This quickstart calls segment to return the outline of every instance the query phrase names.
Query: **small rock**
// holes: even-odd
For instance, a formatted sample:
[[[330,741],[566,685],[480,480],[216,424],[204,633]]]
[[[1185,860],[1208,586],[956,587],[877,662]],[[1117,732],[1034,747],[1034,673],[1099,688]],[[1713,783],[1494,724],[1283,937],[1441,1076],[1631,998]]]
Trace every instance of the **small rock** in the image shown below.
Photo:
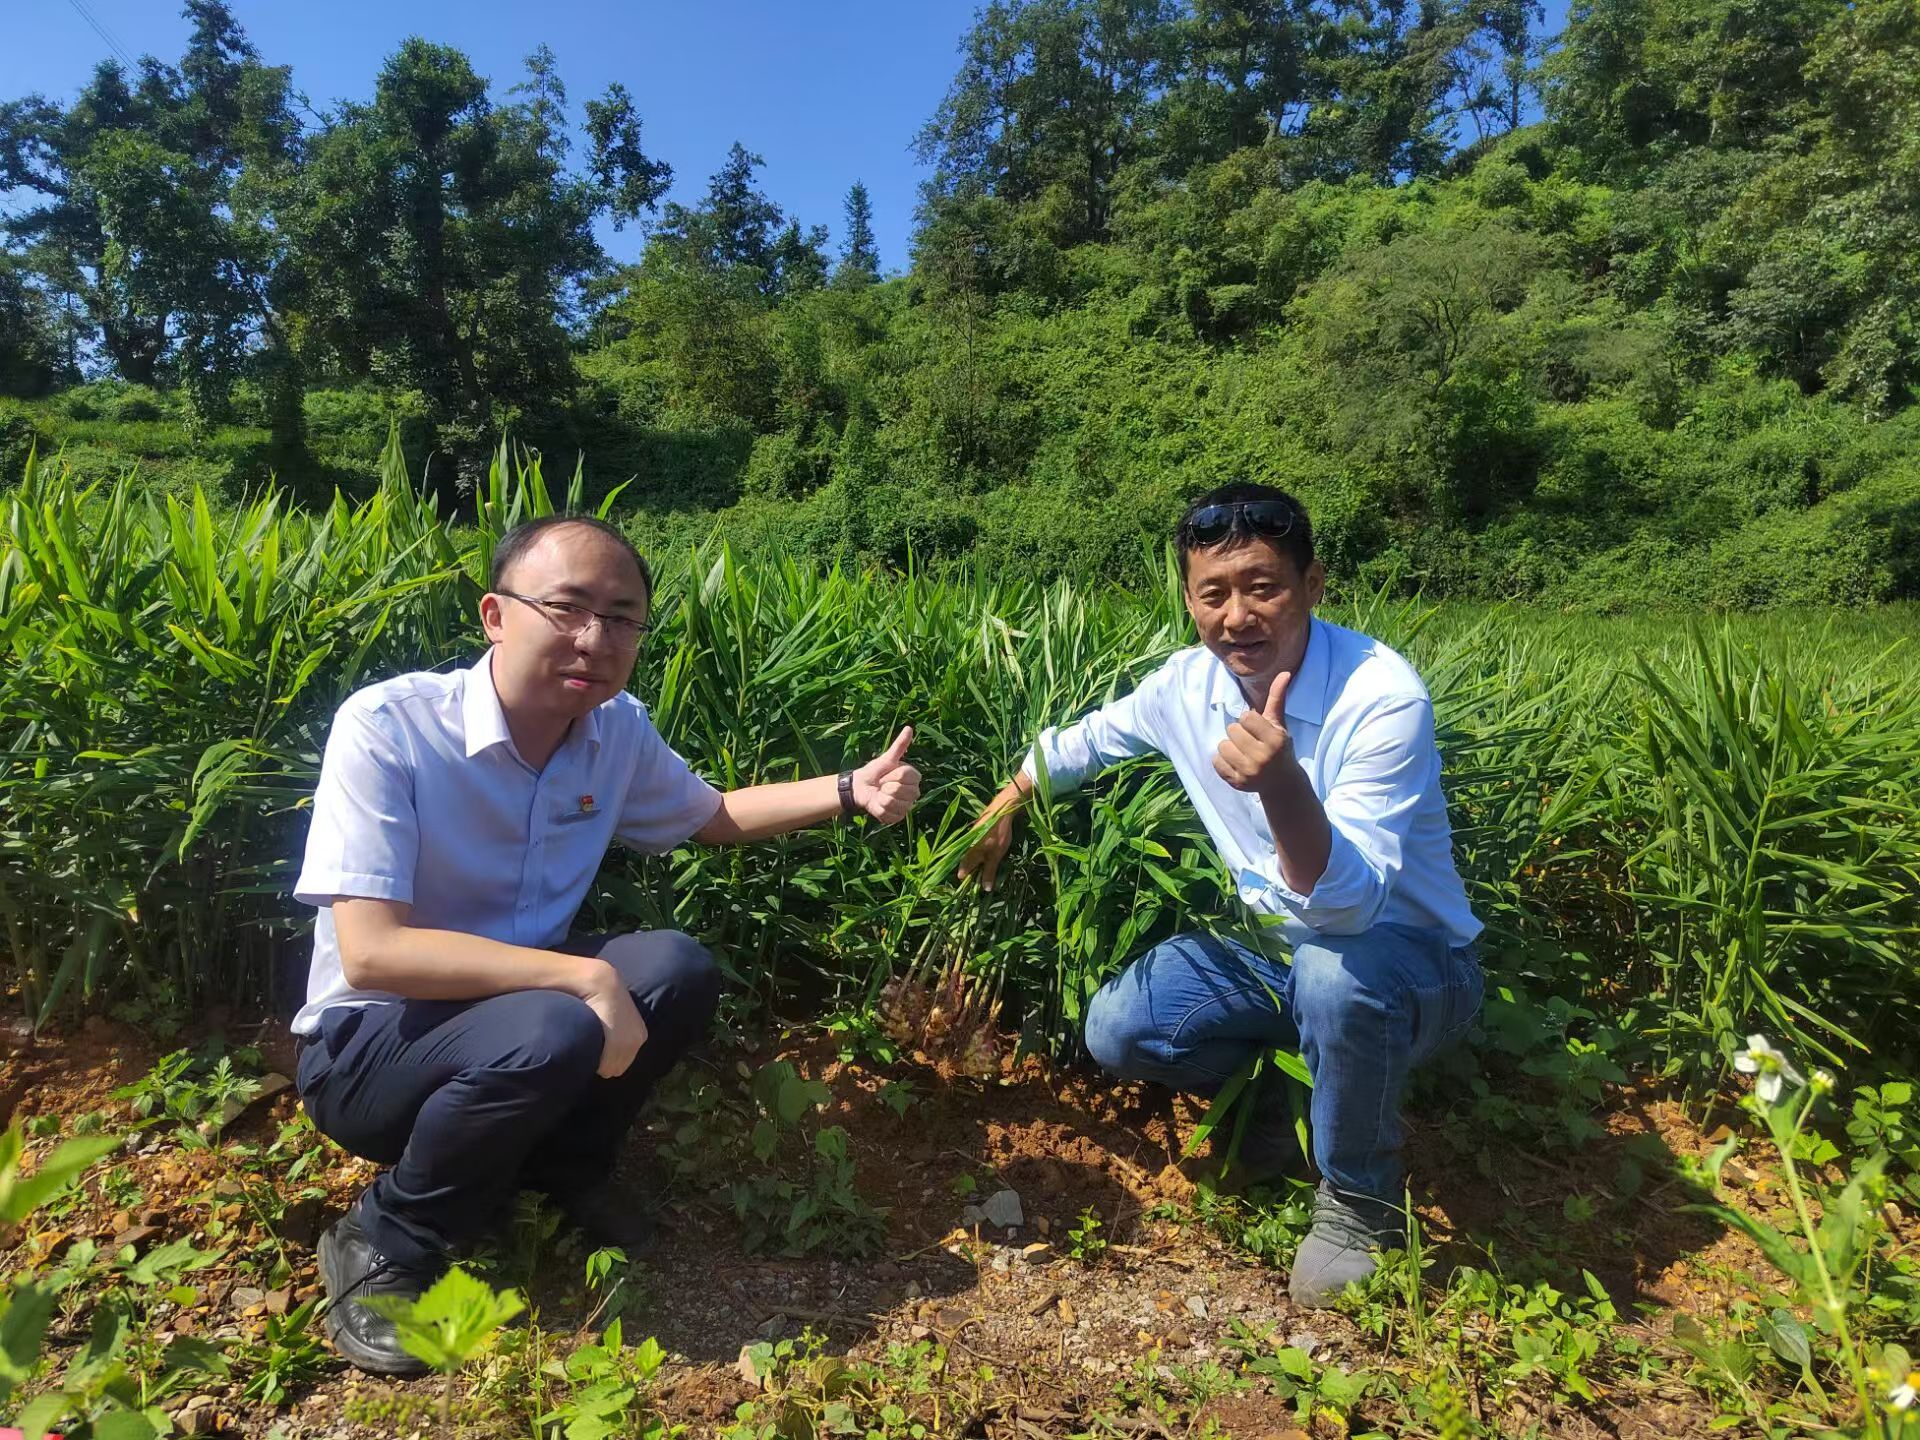
[[[989,1223],[1002,1228],[1014,1228],[1024,1224],[1024,1215],[1020,1195],[1012,1189],[1003,1189],[991,1196],[980,1208],[984,1219]]]
[[[1011,1262],[1009,1253],[1005,1249],[996,1251],[991,1262],[991,1268],[998,1273],[1006,1273],[1010,1270]]]
[[[1322,1343],[1321,1337],[1312,1331],[1302,1330],[1287,1336],[1286,1345],[1296,1349],[1311,1357]]]
[[[1206,1319],[1208,1315],[1208,1303],[1203,1295],[1188,1295],[1185,1300],[1185,1308],[1188,1314],[1197,1319]]]
[[[230,1306],[235,1309],[244,1310],[264,1303],[266,1293],[259,1288],[247,1286],[236,1286],[228,1297]]]
[[[1043,1237],[1047,1237],[1051,1235],[1052,1223],[1047,1216],[1040,1216],[1035,1219],[1034,1225],[1038,1234]]]
[[[287,1076],[274,1072],[262,1077],[254,1094],[246,1100],[230,1098],[224,1102],[220,1114],[201,1122],[197,1129],[204,1136],[209,1137],[223,1130],[246,1113],[267,1104],[276,1096],[290,1088],[293,1083]]]
[[[1022,1259],[1029,1263],[1043,1263],[1051,1254],[1051,1246],[1044,1242],[1034,1242],[1023,1247],[1019,1253]]]
[[[262,1301],[265,1313],[277,1317],[282,1317],[288,1312],[292,1299],[291,1286],[266,1292]]]
[[[986,1223],[984,1208],[978,1205],[970,1204],[963,1208],[961,1215],[961,1223],[963,1227],[970,1229]]]
[[[756,1389],[764,1388],[764,1383],[755,1366],[752,1356],[750,1346],[743,1345],[736,1360],[735,1367],[736,1372],[745,1383]]]
[[[146,1225],[132,1225],[118,1231],[111,1242],[112,1248],[116,1251],[127,1246],[140,1247],[160,1234],[158,1227]]]
[[[1075,1324],[1077,1316],[1074,1308],[1068,1299],[1062,1297],[1058,1304],[1058,1313],[1061,1321],[1064,1325],[1071,1326]]]
[[[905,1287],[905,1296],[910,1299],[919,1298],[923,1293],[922,1285],[916,1280],[909,1280]]]
[[[911,1339],[920,1340],[928,1338],[931,1332],[927,1326],[918,1322],[909,1327],[909,1335]]]
[[[787,1326],[788,1318],[784,1313],[777,1313],[768,1317],[759,1328],[758,1333],[765,1339],[771,1340],[778,1336]]]
[[[318,1237],[324,1202],[321,1198],[310,1197],[298,1200],[289,1206],[282,1217],[278,1229],[280,1235],[287,1243],[306,1248],[312,1248]]]
[[[193,1436],[212,1433],[217,1425],[217,1400],[211,1395],[197,1395],[188,1400],[172,1417],[180,1435]]]
[[[160,1227],[164,1225],[168,1217],[166,1210],[156,1208],[148,1208],[141,1212],[139,1223],[146,1226]]]

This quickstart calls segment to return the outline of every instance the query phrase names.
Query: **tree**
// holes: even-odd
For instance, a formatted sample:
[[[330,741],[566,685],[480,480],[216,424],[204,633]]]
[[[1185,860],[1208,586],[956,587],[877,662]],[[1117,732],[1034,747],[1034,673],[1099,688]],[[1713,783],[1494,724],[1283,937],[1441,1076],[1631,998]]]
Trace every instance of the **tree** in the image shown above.
[[[1309,55],[1329,43],[1329,20],[1307,0],[1194,0],[1190,14],[1176,22],[1177,78],[1160,102],[1155,123],[1155,140],[1165,175],[1184,178],[1197,165],[1216,162],[1235,152],[1297,130],[1306,112]]]
[[[188,0],[183,11],[193,24],[186,52],[177,68],[145,56],[132,82],[119,64],[103,62],[77,101],[65,108],[36,95],[0,105],[0,186],[35,198],[0,221],[9,243],[48,295],[71,300],[90,322],[90,340],[123,377],[151,385],[172,374],[187,382],[201,415],[216,415],[250,354],[281,343],[268,291],[273,250],[240,194],[250,171],[290,163],[298,144],[285,69],[263,66],[223,0]]]
[[[928,188],[933,200],[988,194],[1016,202],[1031,202],[1057,188],[1065,197],[1071,214],[1071,240],[1097,238],[1104,235],[1114,181],[1124,167],[1146,151],[1151,105],[1166,83],[1175,52],[1177,14],[1170,0],[994,0],[979,15],[962,43],[963,63],[939,108],[917,138],[917,153],[936,170]]]
[[[872,225],[872,209],[868,192],[862,181],[856,180],[850,188],[844,203],[844,213],[847,227],[846,238],[836,278],[840,283],[859,286],[871,283],[879,274],[879,257]]]
[[[1819,103],[1807,68],[1817,35],[1848,7],[1839,0],[1586,0],[1573,6],[1563,44],[1542,66],[1548,112],[1565,142],[1607,169],[1643,164],[1650,146],[1668,153],[1685,146],[1756,147],[1770,135],[1790,134],[1806,126]]]
[[[1453,146],[1452,114],[1445,101],[1458,69],[1458,57],[1473,33],[1473,20],[1454,0],[1350,0],[1335,7],[1337,19],[1321,36],[1307,57],[1307,109],[1297,133],[1283,145],[1283,169],[1292,179],[1366,177],[1385,184],[1438,171]]]
[[[1539,238],[1490,222],[1454,233],[1411,233],[1357,252],[1314,285],[1295,307],[1328,415],[1329,439],[1340,449],[1401,470],[1411,484],[1400,505],[1453,520],[1483,518],[1509,495],[1516,471],[1525,469],[1532,409],[1524,327],[1515,320],[1546,255]]]
[[[755,172],[765,161],[735,141],[722,168],[711,177],[703,204],[693,208],[669,203],[663,211],[662,223],[647,250],[672,254],[674,265],[699,267],[732,277],[769,300],[817,288],[825,282],[828,266],[825,249],[828,237],[824,226],[803,227],[753,184]]]
[[[1535,89],[1535,63],[1541,48],[1534,29],[1544,19],[1544,7],[1536,0],[1483,0],[1468,12],[1477,29],[1458,56],[1459,109],[1471,118],[1482,140],[1518,129],[1523,122],[1527,96]]]
[[[616,86],[588,109],[592,154],[584,174],[565,167],[564,94],[546,51],[534,53],[521,103],[496,106],[463,53],[415,38],[404,43],[382,68],[372,104],[341,104],[309,142],[307,162],[285,194],[278,214],[301,260],[299,298],[313,351],[332,369],[422,391],[443,442],[453,448],[464,481],[474,481],[492,431],[571,394],[574,376],[563,317],[570,313],[574,288],[605,265],[591,225],[602,212],[627,220],[655,204],[671,173],[643,154],[630,98]]]
[[[0,255],[0,395],[36,396],[74,377],[64,349],[61,322],[46,296],[35,287],[16,258]]]

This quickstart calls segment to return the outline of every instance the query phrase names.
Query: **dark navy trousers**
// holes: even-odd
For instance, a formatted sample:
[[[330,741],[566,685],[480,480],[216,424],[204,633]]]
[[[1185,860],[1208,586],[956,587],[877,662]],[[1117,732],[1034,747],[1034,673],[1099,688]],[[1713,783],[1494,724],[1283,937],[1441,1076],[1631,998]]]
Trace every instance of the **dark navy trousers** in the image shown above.
[[[351,1152],[390,1168],[381,1172],[359,1203],[375,1247],[402,1265],[432,1268],[493,1225],[518,1187],[562,1195],[608,1176],[620,1143],[651,1088],[708,1029],[721,983],[711,955],[689,936],[670,930],[584,938],[556,947],[571,954],[596,954],[616,967],[648,1028],[648,1038],[623,1076],[597,1077],[604,1027],[584,1002],[555,990],[525,990],[474,1001],[401,1001],[329,1008],[299,1057],[298,1088],[315,1127]]]

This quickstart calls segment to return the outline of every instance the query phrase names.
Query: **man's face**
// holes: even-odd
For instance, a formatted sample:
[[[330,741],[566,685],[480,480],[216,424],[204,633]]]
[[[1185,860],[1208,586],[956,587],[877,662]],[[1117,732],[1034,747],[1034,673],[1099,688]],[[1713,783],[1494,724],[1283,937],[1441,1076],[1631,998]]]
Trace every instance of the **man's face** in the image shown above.
[[[485,632],[494,645],[494,680],[504,702],[543,711],[580,716],[624,690],[637,659],[637,642],[616,639],[605,623],[591,620],[587,628],[569,635],[567,616],[503,593],[490,592],[482,598],[481,615]],[[611,539],[585,526],[558,526],[540,535],[503,578],[504,591],[645,622],[649,598],[634,558]]]
[[[1303,572],[1270,540],[1254,537],[1188,551],[1184,599],[1203,643],[1232,671],[1251,695],[1261,696],[1280,671],[1297,667],[1304,655],[1312,608],[1324,595],[1324,568],[1316,558]]]

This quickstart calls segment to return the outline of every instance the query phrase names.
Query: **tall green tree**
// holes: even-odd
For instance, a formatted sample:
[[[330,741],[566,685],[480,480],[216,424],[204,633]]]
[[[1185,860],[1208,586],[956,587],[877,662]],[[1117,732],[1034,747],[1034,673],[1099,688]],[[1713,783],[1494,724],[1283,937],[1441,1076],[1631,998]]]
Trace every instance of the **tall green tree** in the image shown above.
[[[190,40],[178,66],[143,57],[132,77],[117,63],[103,62],[71,107],[33,96],[0,105],[0,184],[29,198],[0,221],[8,243],[49,294],[69,299],[90,321],[89,343],[125,378],[152,385],[174,375],[186,383],[203,413],[216,413],[251,353],[285,343],[270,295],[274,246],[243,193],[249,172],[292,163],[300,140],[289,106],[288,71],[263,64],[223,0],[187,0]]]
[[[1528,99],[1536,90],[1536,63],[1543,48],[1537,31],[1545,15],[1539,0],[1483,0],[1469,7],[1468,15],[1476,28],[1457,57],[1459,108],[1472,122],[1481,141],[1518,129],[1525,120]]]
[[[1103,236],[1115,181],[1124,167],[1147,151],[1151,107],[1171,76],[1178,40],[1173,0],[994,0],[979,15],[962,43],[963,63],[940,106],[917,139],[918,154],[935,169],[928,188],[934,200],[990,194],[1019,204],[1058,195],[1069,240]]]
[[[1297,133],[1283,146],[1283,171],[1292,179],[1366,177],[1383,184],[1439,171],[1455,143],[1454,112],[1448,101],[1462,53],[1475,31],[1473,17],[1454,0],[1340,0],[1334,23],[1307,60],[1307,110]]]
[[[69,359],[61,317],[16,258],[0,254],[0,395],[36,396],[73,378],[73,367]]]
[[[1215,162],[1238,150],[1256,146],[1299,127],[1308,104],[1308,59],[1331,41],[1331,20],[1309,0],[1193,0],[1191,11],[1176,22],[1176,77],[1161,101],[1155,123],[1155,141],[1164,174],[1182,178],[1197,165]]]
[[[591,225],[601,213],[628,221],[657,203],[671,172],[644,156],[630,98],[617,88],[589,108],[590,163],[584,172],[568,168],[563,89],[544,50],[532,56],[523,101],[498,106],[461,52],[415,38],[384,63],[371,104],[341,104],[309,141],[307,162],[282,196],[278,213],[301,261],[298,302],[315,359],[337,373],[362,375],[423,392],[443,442],[455,452],[464,481],[475,478],[491,432],[523,415],[540,414],[572,393],[573,377],[565,326],[576,287],[605,264]]]
[[[863,182],[856,180],[849,189],[843,207],[846,226],[846,237],[835,277],[842,283],[858,286],[870,283],[878,276],[880,264],[877,244],[873,229],[873,216],[870,196]]]
[[[828,237],[824,226],[804,227],[757,187],[754,174],[766,162],[736,141],[722,166],[711,178],[702,204],[692,207],[669,203],[663,210],[661,224],[648,249],[672,255],[674,263],[730,277],[726,289],[743,283],[764,298],[774,299],[816,288],[825,282],[828,266],[825,249]]]
[[[1755,147],[1771,135],[1791,134],[1808,124],[1820,104],[1807,68],[1820,32],[1847,8],[1843,0],[1581,0],[1572,7],[1563,44],[1542,66],[1548,113],[1562,139],[1603,173],[1619,173],[1689,146]]]

